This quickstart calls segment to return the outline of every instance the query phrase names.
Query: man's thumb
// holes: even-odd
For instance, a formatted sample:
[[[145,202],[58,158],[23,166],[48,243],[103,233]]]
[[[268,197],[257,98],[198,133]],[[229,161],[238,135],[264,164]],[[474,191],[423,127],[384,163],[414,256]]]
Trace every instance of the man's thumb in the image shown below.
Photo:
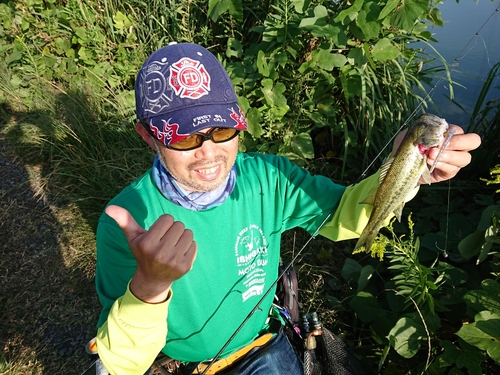
[[[145,231],[136,221],[132,216],[126,209],[115,205],[111,205],[105,208],[105,212],[112,218],[116,221],[118,225],[123,231],[128,240],[131,241],[139,235],[145,232]]]

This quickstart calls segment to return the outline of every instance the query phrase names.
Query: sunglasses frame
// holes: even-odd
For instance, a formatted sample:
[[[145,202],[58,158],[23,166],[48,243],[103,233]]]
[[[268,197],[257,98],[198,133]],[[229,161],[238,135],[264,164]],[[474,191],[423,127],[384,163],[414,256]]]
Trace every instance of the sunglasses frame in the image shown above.
[[[172,146],[178,143],[174,143],[173,145],[164,145],[166,148],[177,151],[188,151],[196,149],[202,146],[205,141],[210,140],[215,143],[223,143],[231,140],[238,136],[241,131],[233,128],[221,127],[214,127],[207,133],[196,132],[191,134],[180,142],[181,142],[192,136],[198,136],[199,140],[201,136],[201,142],[197,145],[193,147],[183,148],[176,148]],[[213,137],[214,132],[221,129],[231,129],[235,131],[233,135],[228,138],[224,140],[220,140],[216,141]],[[153,137],[154,135],[151,131],[146,119],[139,119],[139,121],[146,129]]]

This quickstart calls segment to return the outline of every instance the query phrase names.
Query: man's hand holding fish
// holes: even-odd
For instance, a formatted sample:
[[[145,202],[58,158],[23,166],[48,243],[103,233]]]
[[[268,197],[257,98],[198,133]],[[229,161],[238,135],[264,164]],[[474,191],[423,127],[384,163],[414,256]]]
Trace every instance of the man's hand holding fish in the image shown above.
[[[470,151],[477,149],[481,143],[481,139],[479,135],[475,133],[464,133],[464,130],[459,126],[450,124],[450,130],[455,132],[450,141],[441,154],[434,170],[431,174],[431,183],[434,183],[448,180],[452,178],[458,173],[460,169],[466,166],[470,163],[471,159]],[[436,159],[440,152],[440,146],[429,149],[427,157],[427,163],[430,168],[435,163]],[[397,135],[394,142],[393,154],[394,154],[408,131],[404,130]],[[423,179],[420,179],[419,184],[426,183]]]
[[[360,203],[374,206],[371,216],[356,245],[354,251],[358,252],[362,250],[369,251],[378,231],[387,223],[387,219],[394,215],[400,222],[404,204],[414,196],[416,187],[420,184],[429,184],[447,180],[453,178],[459,170],[469,164],[471,160],[470,152],[480,146],[481,140],[479,136],[473,133],[465,134],[462,128],[455,125],[450,125],[443,119],[431,114],[424,114],[418,118],[408,130],[402,132],[396,137],[393,150],[389,158],[380,169],[379,186],[373,191]]]

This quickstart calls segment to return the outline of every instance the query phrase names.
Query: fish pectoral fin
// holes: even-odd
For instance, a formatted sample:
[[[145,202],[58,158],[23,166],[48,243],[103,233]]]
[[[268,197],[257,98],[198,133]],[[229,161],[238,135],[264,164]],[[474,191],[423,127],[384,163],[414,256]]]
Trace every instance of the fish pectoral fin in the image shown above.
[[[404,204],[405,204],[404,201],[401,205],[396,208],[393,212],[394,213],[396,218],[397,218],[398,222],[401,222],[402,210],[403,212]]]
[[[431,175],[430,170],[426,167],[425,167],[421,176],[422,178],[425,182],[426,183],[430,185],[432,180],[431,179]]]
[[[374,205],[376,195],[378,188],[374,188],[364,200],[359,203],[361,204],[365,204]]]

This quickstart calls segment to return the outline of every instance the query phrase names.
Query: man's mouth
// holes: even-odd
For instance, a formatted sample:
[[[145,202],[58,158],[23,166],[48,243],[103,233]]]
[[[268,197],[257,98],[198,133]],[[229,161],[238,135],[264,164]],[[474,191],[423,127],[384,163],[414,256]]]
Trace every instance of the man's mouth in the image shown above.
[[[197,169],[196,172],[197,172],[204,175],[208,175],[213,174],[217,172],[219,168],[219,166],[216,166],[214,167],[202,169]]]

